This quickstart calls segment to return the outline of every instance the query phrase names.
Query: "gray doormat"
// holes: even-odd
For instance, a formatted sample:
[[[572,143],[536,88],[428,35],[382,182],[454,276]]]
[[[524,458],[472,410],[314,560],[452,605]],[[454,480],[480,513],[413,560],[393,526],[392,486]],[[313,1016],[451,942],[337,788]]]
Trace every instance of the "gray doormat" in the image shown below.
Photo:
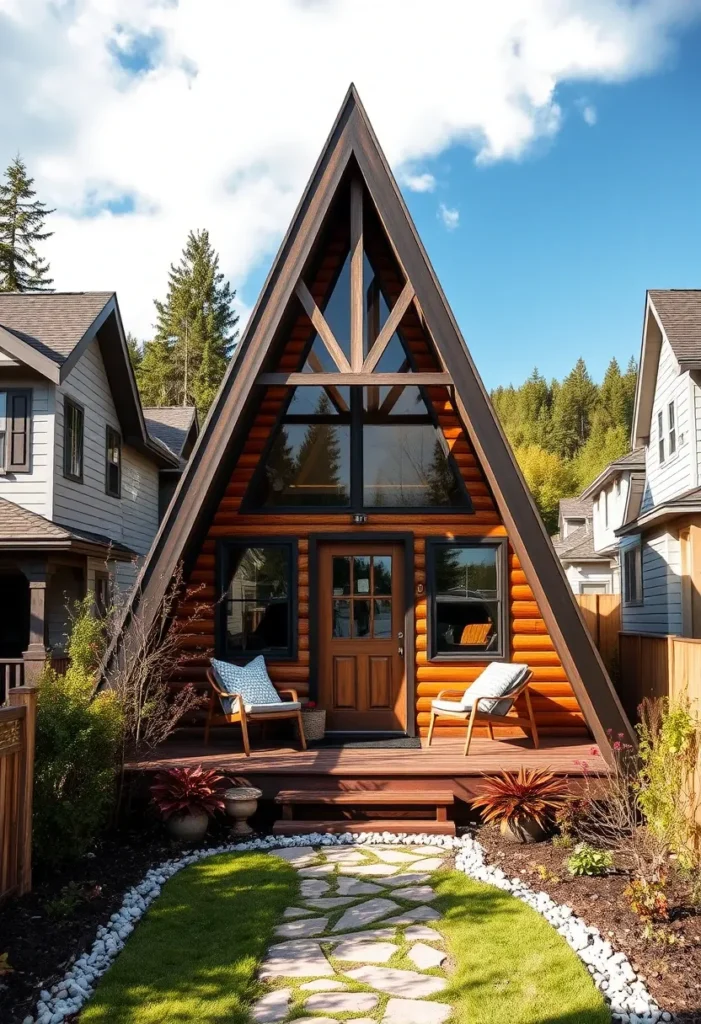
[[[345,739],[337,737],[328,737],[320,741],[316,741],[309,744],[310,748],[341,749],[421,749],[421,742],[419,737],[398,737],[379,739]]]

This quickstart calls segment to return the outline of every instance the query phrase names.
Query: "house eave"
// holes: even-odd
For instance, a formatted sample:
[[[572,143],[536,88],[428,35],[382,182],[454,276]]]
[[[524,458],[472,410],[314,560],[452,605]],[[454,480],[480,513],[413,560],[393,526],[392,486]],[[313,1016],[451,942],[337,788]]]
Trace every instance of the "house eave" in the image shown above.
[[[651,526],[659,525],[685,515],[701,515],[701,502],[695,501],[693,502],[672,502],[661,505],[614,531],[617,537],[623,537],[638,532]]]

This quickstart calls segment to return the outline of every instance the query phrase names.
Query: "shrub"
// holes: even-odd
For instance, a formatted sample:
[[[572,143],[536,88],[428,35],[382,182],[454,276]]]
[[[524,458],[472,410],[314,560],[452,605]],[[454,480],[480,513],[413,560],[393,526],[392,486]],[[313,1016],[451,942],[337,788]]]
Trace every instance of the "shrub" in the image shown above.
[[[220,795],[220,785],[226,781],[223,776],[212,770],[206,770],[200,765],[196,767],[178,767],[159,773],[150,789],[153,800],[165,821],[173,815],[193,814],[202,811],[212,817],[216,811],[224,809],[224,803]]]
[[[565,779],[559,778],[546,769],[529,769],[522,766],[517,773],[503,771],[486,782],[481,796],[472,803],[475,808],[482,809],[485,822],[518,827],[524,820],[533,819],[542,829],[567,800],[567,784]]]
[[[580,843],[575,848],[573,852],[567,860],[567,868],[573,876],[594,876],[606,874],[613,864],[613,857],[610,851],[602,850],[585,843]]]
[[[667,880],[663,878],[656,881],[649,881],[641,879],[633,879],[624,891],[624,895],[628,900],[632,911],[647,925],[657,922],[667,921],[669,917],[669,905],[665,889]]]
[[[103,630],[100,622],[92,616],[89,597],[75,607],[68,650],[70,666],[65,675],[59,675],[50,668],[46,669],[39,683],[37,714],[34,804],[34,853],[36,862],[44,866],[55,866],[84,854],[108,819],[114,803],[117,756],[121,738],[122,716],[118,700],[109,691],[94,696],[94,674],[102,649]]]

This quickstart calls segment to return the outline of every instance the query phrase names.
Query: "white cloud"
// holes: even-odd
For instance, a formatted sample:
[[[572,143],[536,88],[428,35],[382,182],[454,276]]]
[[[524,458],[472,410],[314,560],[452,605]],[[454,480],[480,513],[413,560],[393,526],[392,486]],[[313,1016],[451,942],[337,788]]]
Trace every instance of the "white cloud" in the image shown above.
[[[400,173],[458,143],[471,147],[481,163],[518,158],[540,138],[557,133],[562,119],[555,92],[562,82],[616,82],[649,72],[664,64],[682,27],[701,13],[701,0],[527,0],[488,4],[448,0],[314,0],[207,0],[0,0],[0,96],[11,101],[0,104],[0,168],[19,150],[35,176],[40,196],[58,210],[49,223],[56,235],[45,245],[59,289],[115,288],[127,326],[144,338],[153,322],[152,298],[164,294],[169,263],[177,259],[189,229],[208,226],[226,273],[240,288],[253,268],[271,257],[285,228],[350,81],[355,80],[392,166]],[[404,187],[429,184],[429,176],[408,169]],[[405,57],[421,45],[422,63],[409,74]],[[368,46],[369,31],[376,40],[394,40],[377,61],[377,47]]]
[[[453,231],[458,227],[460,216],[458,208],[451,208],[440,202],[437,215],[448,231]]]
[[[583,107],[582,114],[584,120],[586,124],[593,127],[597,123],[598,117],[596,108],[592,104],[588,104]]]
[[[436,181],[435,176],[427,172],[421,173],[413,173],[405,170],[400,176],[400,183],[406,188],[411,191],[419,193],[434,192],[436,185]]]

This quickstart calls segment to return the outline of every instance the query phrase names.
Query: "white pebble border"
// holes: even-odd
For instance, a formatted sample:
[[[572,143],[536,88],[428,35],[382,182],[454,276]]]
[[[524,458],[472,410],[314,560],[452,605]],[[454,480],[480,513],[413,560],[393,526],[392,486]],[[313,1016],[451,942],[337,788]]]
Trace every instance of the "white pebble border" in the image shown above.
[[[457,868],[472,878],[509,892],[541,914],[564,938],[585,964],[610,1007],[613,1020],[630,1024],[674,1020],[672,1014],[659,1008],[636,975],[624,954],[615,952],[597,929],[586,925],[568,906],[556,904],[546,893],[533,891],[519,877],[509,879],[501,869],[487,864],[483,847],[468,835],[460,838],[431,835],[392,834],[386,832],[336,835],[313,834],[288,837],[268,837],[247,842],[197,850],[176,860],[169,860],[149,870],[141,883],[127,891],[120,909],[111,916],[107,924],[98,928],[96,940],[89,953],[81,954],[59,984],[41,992],[34,1016],[27,1016],[22,1024],[59,1024],[79,1011],[92,994],[98,980],[123,948],[136,923],[160,894],[162,885],[178,871],[203,859],[224,853],[264,850],[294,846],[316,846],[382,844],[442,846],[455,854]]]

